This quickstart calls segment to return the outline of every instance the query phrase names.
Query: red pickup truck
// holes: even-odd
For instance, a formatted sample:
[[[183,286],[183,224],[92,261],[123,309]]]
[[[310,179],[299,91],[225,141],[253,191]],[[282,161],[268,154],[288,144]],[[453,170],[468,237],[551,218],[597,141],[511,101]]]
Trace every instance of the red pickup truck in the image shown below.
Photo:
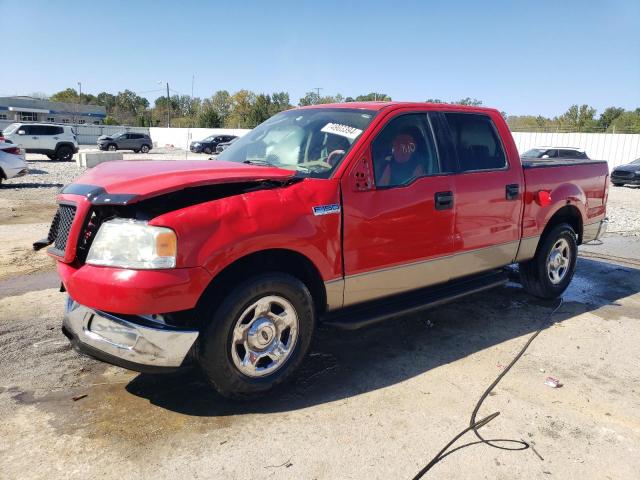
[[[578,244],[598,238],[606,227],[607,163],[595,161],[521,160],[506,123],[497,110],[439,104],[368,102],[305,107],[277,114],[234,143],[214,161],[146,161],[105,163],[87,172],[58,195],[59,208],[47,237],[34,246],[49,245],[65,290],[70,294],[62,329],[78,351],[137,371],[167,371],[195,361],[218,391],[226,396],[241,397],[266,391],[290,376],[305,358],[318,321],[350,328],[446,302],[508,282],[510,264],[519,264],[519,276],[526,291],[545,299],[562,294],[573,277]]]

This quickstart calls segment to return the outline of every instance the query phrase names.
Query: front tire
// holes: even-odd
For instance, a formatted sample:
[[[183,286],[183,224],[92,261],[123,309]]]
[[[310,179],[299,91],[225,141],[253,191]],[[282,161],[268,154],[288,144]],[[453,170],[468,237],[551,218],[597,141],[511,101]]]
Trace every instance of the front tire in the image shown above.
[[[221,303],[217,308],[205,307],[203,317],[207,323],[199,339],[197,354],[198,362],[206,376],[220,394],[228,398],[245,398],[263,393],[286,381],[297,369],[309,350],[316,323],[314,304],[308,288],[295,277],[280,273],[271,273],[257,276],[237,286]]]
[[[72,160],[73,156],[73,150],[70,146],[64,145],[59,147],[58,148],[55,154],[56,158],[61,161],[68,161]]]
[[[108,145],[107,150],[110,151],[117,151],[117,145],[113,144],[109,144],[111,145]]]
[[[533,259],[520,264],[520,275],[522,285],[527,292],[539,298],[551,299],[560,296],[566,289],[571,281],[575,271],[577,256],[577,239],[573,228],[567,224],[562,224],[555,227],[546,234],[538,248]]]
[[[625,186],[624,185],[624,183],[617,183],[613,182],[613,185],[617,187]]]
[[[206,154],[210,154],[212,153],[212,149],[209,147],[205,147],[203,151]]]

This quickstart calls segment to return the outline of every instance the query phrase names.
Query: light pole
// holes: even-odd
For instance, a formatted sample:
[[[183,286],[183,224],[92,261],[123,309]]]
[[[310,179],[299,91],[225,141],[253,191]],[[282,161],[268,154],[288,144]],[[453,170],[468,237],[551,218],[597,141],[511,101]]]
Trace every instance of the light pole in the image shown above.
[[[81,82],[77,82],[77,84],[79,88],[78,100],[75,105],[75,109],[74,122],[77,126],[78,123],[79,111],[79,106],[81,102],[81,96],[82,92],[81,87]]]
[[[320,90],[322,90],[322,87],[314,87],[313,90],[316,90],[317,95],[316,99],[316,103],[319,103],[320,99]]]
[[[167,97],[167,128],[170,128],[170,102],[169,85],[167,81],[166,83]],[[163,81],[160,81],[156,82],[161,85],[162,85]]]

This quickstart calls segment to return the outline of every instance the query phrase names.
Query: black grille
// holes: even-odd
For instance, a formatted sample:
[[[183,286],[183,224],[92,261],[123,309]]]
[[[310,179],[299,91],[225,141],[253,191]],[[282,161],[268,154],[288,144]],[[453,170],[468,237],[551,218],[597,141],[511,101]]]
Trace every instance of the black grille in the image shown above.
[[[628,171],[615,171],[612,173],[612,177],[623,178],[631,178],[635,176],[634,172]]]
[[[55,250],[59,251],[61,254],[65,251],[69,234],[76,212],[76,206],[61,204],[52,222],[48,236],[48,240],[53,242]]]

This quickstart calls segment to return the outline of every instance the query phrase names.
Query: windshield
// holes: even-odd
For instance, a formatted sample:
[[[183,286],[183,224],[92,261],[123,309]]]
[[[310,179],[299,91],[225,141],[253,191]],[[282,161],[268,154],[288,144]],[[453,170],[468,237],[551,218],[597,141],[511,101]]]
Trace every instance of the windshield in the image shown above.
[[[637,159],[632,162],[631,163],[631,164],[636,165],[640,165],[640,158]]]
[[[214,140],[215,136],[210,136],[208,137],[207,137],[200,142],[212,142]]]
[[[530,149],[523,154],[522,157],[527,158],[540,158],[546,151],[547,150],[539,149]]]
[[[2,133],[4,134],[2,135],[8,135],[12,134],[18,127],[19,125],[18,123],[14,123],[7,126]]]
[[[217,157],[218,160],[275,166],[297,171],[300,176],[324,178],[328,178],[348,152],[357,139],[368,126],[375,115],[374,111],[355,109],[332,108],[296,109],[280,113],[272,117],[233,143]]]

